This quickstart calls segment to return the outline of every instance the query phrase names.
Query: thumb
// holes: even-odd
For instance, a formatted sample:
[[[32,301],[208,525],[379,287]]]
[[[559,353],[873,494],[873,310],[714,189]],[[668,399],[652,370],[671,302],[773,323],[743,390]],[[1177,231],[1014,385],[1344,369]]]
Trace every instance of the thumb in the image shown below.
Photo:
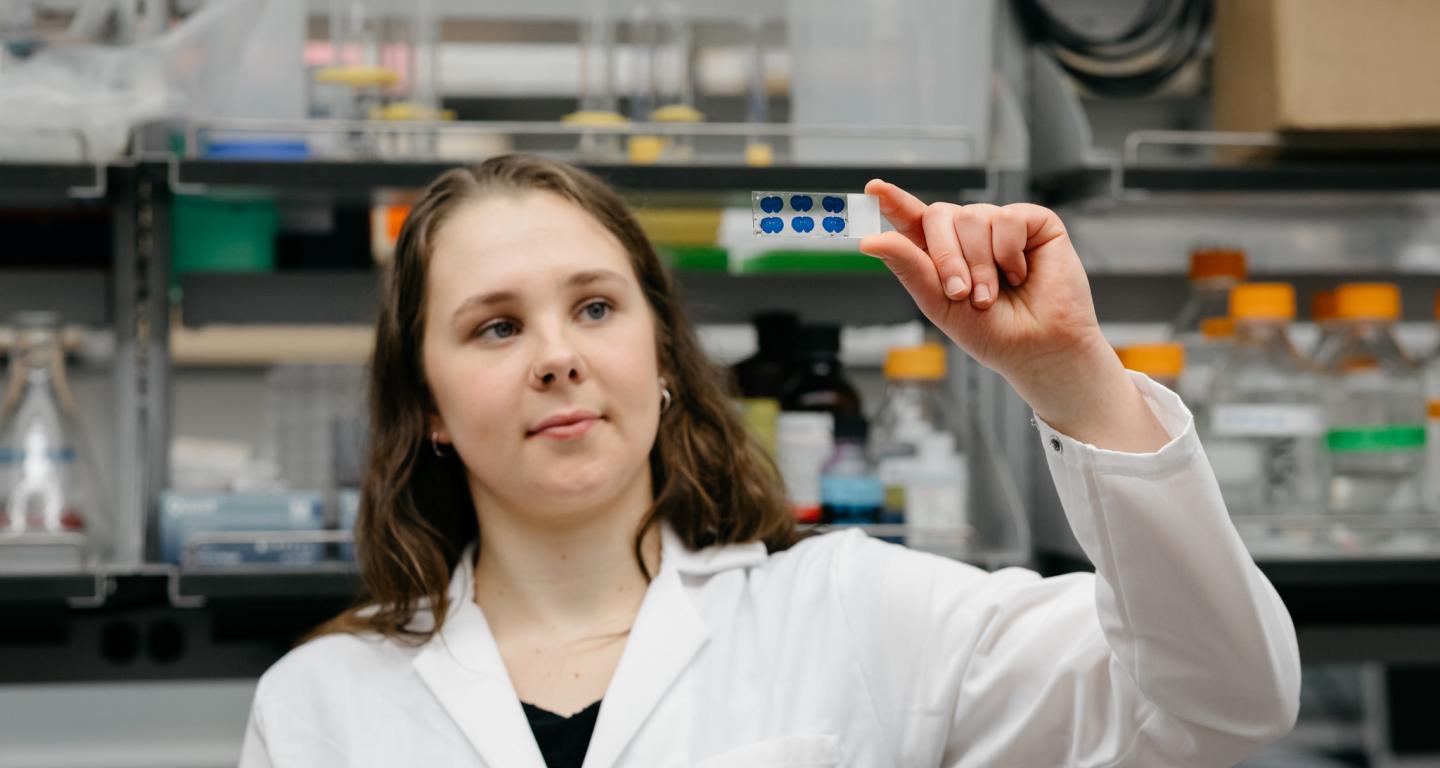
[[[943,303],[948,301],[941,290],[940,279],[934,263],[927,253],[897,230],[865,237],[859,244],[859,250],[884,262],[915,301],[923,313],[930,317],[937,316]]]

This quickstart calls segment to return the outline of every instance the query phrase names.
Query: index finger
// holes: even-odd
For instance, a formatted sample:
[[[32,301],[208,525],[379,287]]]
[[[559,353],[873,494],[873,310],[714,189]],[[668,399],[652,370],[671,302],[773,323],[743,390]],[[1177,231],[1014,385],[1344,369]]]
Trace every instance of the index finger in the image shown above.
[[[873,179],[865,185],[864,192],[877,197],[881,214],[903,235],[920,248],[928,250],[923,225],[923,217],[927,206],[917,198],[894,184],[878,179]]]

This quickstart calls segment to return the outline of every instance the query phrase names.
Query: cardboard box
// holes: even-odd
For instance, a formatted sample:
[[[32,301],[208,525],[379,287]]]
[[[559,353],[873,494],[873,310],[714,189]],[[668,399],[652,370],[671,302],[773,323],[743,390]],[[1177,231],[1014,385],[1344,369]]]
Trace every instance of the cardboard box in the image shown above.
[[[1440,129],[1440,12],[1440,0],[1217,0],[1214,64],[1214,128],[1222,131],[1423,131]]]

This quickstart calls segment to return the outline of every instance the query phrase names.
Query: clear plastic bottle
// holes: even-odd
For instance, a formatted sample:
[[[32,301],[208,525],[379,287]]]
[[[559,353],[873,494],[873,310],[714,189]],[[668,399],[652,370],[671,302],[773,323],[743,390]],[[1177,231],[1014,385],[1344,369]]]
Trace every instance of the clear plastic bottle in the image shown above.
[[[905,526],[907,542],[929,551],[947,552],[958,556],[971,547],[973,530],[967,505],[969,476],[963,453],[956,451],[954,435],[949,432],[936,432],[928,435],[921,441],[917,455],[907,460],[902,478],[905,488]]]
[[[1142,373],[1164,386],[1177,391],[1185,365],[1185,349],[1180,343],[1169,343],[1128,345],[1117,349],[1117,353],[1123,366],[1128,369]]]
[[[1330,470],[1328,502],[1331,511],[1348,514],[1418,512],[1421,506],[1421,479],[1426,441],[1426,414],[1421,371],[1394,337],[1394,326],[1400,317],[1401,303],[1398,285],[1384,283],[1356,283],[1339,286],[1335,299],[1336,317],[1347,325],[1344,334],[1335,345],[1326,368],[1323,395],[1327,422],[1326,445]]]
[[[1294,287],[1283,283],[1255,283],[1236,286],[1231,295],[1231,314],[1235,322],[1235,342],[1216,374],[1209,406],[1209,439],[1206,449],[1230,511],[1237,516],[1251,514],[1314,514],[1322,510],[1325,468],[1322,462],[1321,440],[1324,422],[1320,406],[1319,377],[1290,342],[1286,327],[1295,315]]]
[[[929,436],[938,432],[952,433],[958,426],[954,420],[956,410],[945,396],[942,388],[946,370],[946,349],[941,343],[929,342],[918,346],[894,348],[887,353],[884,368],[887,385],[886,395],[875,415],[870,450],[885,490],[885,503],[880,522],[899,526],[906,522],[906,478],[912,470],[922,442]]]
[[[1179,381],[1179,393],[1196,418],[1197,426],[1208,428],[1201,416],[1206,410],[1213,385],[1215,373],[1227,355],[1233,342],[1235,331],[1234,321],[1229,316],[1206,318],[1200,324],[1200,341],[1185,349],[1182,372]]]
[[[878,522],[884,499],[884,492],[874,466],[869,460],[866,450],[867,425],[863,417],[857,414],[843,413],[835,416],[834,448],[821,470],[821,522],[839,525],[870,524]]]
[[[1338,316],[1336,306],[1336,290],[1326,290],[1313,294],[1311,302],[1311,319],[1318,331],[1318,337],[1311,350],[1309,357],[1316,368],[1322,370],[1328,366],[1335,353],[1336,348],[1346,337],[1346,322]]]
[[[1172,338],[1188,346],[1200,339],[1200,324],[1207,318],[1228,316],[1230,290],[1247,278],[1246,259],[1243,250],[1207,248],[1194,250],[1191,255],[1189,270],[1190,292],[1189,298],[1171,325]]]
[[[893,348],[887,354],[883,370],[887,384],[885,398],[876,412],[871,453],[878,459],[893,455],[912,455],[917,452],[919,438],[914,432],[952,431],[957,425],[953,422],[955,409],[943,392],[942,386],[946,371],[946,353],[943,345],[931,342],[912,347]]]
[[[1436,346],[1423,368],[1423,378],[1426,400],[1427,422],[1427,455],[1424,488],[1424,507],[1427,512],[1440,514],[1440,346]],[[1434,297],[1432,312],[1436,323],[1440,326],[1440,291]]]
[[[9,380],[0,414],[0,534],[84,534],[86,559],[101,559],[111,550],[110,527],[95,505],[97,500],[96,477],[73,395],[69,389],[59,335],[59,316],[52,312],[25,312],[15,315],[16,341],[9,358]],[[25,541],[16,537],[5,544]],[[0,560],[7,559],[0,548]]]

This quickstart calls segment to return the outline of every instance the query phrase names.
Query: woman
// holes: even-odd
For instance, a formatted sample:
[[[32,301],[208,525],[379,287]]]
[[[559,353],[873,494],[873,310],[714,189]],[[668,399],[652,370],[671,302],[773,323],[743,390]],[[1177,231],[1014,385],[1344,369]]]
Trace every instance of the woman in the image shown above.
[[[798,537],[775,472],[732,413],[716,370],[705,361],[655,253],[616,195],[582,171],[533,156],[505,156],[439,178],[409,214],[381,305],[371,383],[372,442],[357,538],[366,599],[279,662],[260,680],[241,762],[246,765],[692,766],[1229,766],[1288,731],[1298,710],[1298,654],[1289,615],[1236,536],[1185,408],[1172,393],[1122,368],[1100,334],[1082,265],[1056,215],[1038,206],[928,205],[879,179],[866,186],[897,230],[863,240],[860,249],[886,262],[928,317],[967,353],[1004,375],[1031,406],[1068,518],[1098,572],[1047,579],[1017,568],[993,573],[870,539],[857,531]]]

